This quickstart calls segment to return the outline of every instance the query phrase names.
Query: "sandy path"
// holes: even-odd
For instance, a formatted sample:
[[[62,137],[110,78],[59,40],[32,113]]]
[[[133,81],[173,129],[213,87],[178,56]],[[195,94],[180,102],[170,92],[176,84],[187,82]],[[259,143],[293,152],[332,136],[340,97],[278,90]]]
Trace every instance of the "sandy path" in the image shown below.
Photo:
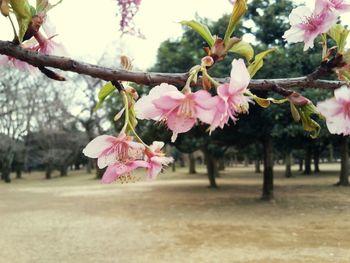
[[[264,203],[258,201],[261,179],[259,175],[253,175],[247,167],[228,171],[217,181],[221,186],[219,190],[206,189],[207,181],[203,175],[190,176],[183,174],[164,176],[162,180],[123,185],[117,184],[105,186],[85,175],[78,175],[46,181],[36,176],[27,177],[22,180],[16,180],[10,185],[0,184],[0,262],[46,262],[248,262],[255,263],[294,262],[350,262],[350,188],[330,187],[336,181],[335,174],[323,174],[317,178],[301,176],[294,178],[286,179],[277,174],[276,202]]]

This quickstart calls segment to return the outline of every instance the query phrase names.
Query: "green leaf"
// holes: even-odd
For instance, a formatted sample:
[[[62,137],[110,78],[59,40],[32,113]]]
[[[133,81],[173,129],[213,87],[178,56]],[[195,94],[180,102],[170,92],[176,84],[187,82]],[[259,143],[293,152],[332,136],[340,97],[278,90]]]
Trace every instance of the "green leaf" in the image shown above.
[[[31,16],[33,17],[33,16],[37,15],[37,13],[36,9],[32,6],[30,4],[29,8],[30,7]]]
[[[318,137],[320,133],[321,128],[319,124],[314,120],[310,117],[313,115],[317,115],[321,118],[322,117],[317,110],[317,109],[314,104],[310,102],[310,103],[304,106],[298,106],[294,105],[297,110],[299,114],[302,125],[304,130],[310,133],[310,137],[314,139]]]
[[[258,97],[259,96],[256,96],[253,98],[256,103],[260,106],[264,108],[268,108],[269,107],[271,103],[270,100]]]
[[[45,11],[46,9],[49,5],[49,4],[48,0],[36,0],[36,9],[37,13],[39,13]]]
[[[346,44],[346,41],[350,31],[345,28],[344,26],[340,24],[336,24],[328,31],[328,35],[335,41],[338,47],[338,49],[341,53],[343,51]]]
[[[52,9],[63,1],[63,0],[56,1],[58,2],[54,4],[50,4],[47,0],[37,0],[36,9],[37,13],[41,12],[45,12],[46,13],[50,10]]]
[[[103,86],[99,92],[98,95],[99,102],[97,104],[94,109],[95,111],[99,109],[102,105],[104,101],[110,94],[116,90],[116,87],[110,82],[109,82]]]
[[[293,103],[290,103],[291,113],[293,118],[295,122],[299,122],[300,120],[300,115],[296,107]]]
[[[129,124],[126,130],[126,133],[135,129],[138,123],[136,116],[136,113],[134,108],[135,102],[135,101],[131,94],[127,93],[127,95],[129,103]]]
[[[208,44],[211,48],[213,45],[215,40],[207,26],[200,23],[196,21],[192,20],[190,21],[181,21],[180,24],[187,26],[191,28],[201,36]]]
[[[251,77],[251,78],[262,68],[263,64],[263,60],[265,57],[267,55],[272,52],[276,50],[277,49],[274,48],[267,50],[260,53],[255,56],[255,61],[251,64],[248,67],[248,71]]]
[[[254,57],[254,50],[250,44],[244,41],[241,41],[233,45],[233,47],[228,51],[230,52],[238,54],[244,56],[248,62]]]
[[[246,0],[236,0],[236,1],[233,7],[233,11],[232,11],[228,26],[226,30],[224,38],[224,42],[227,43],[234,31],[241,18],[246,12],[248,8],[247,5]]]
[[[21,44],[24,36],[32,19],[32,10],[27,0],[9,0],[9,2],[16,17],[18,24],[19,28],[18,39]]]

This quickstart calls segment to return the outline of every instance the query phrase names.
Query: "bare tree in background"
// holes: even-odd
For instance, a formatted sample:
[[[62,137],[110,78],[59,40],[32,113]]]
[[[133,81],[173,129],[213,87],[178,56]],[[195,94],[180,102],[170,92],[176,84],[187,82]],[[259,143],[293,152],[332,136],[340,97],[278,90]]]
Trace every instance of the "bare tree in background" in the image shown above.
[[[10,177],[11,167],[15,168],[18,177],[21,177],[21,169],[29,169],[33,166],[32,159],[27,158],[32,147],[29,134],[36,133],[42,134],[42,139],[52,138],[47,133],[60,134],[68,129],[71,133],[74,126],[75,119],[70,113],[70,107],[72,107],[72,99],[75,94],[71,92],[63,92],[68,90],[61,87],[68,84],[55,83],[48,80],[11,69],[12,70],[5,70],[1,72],[0,93],[0,100],[1,104],[0,111],[0,134],[3,138],[1,146],[1,155],[0,164],[3,180],[10,182]],[[60,140],[61,148],[65,147],[69,148],[70,153],[65,153],[57,151],[48,151],[49,155],[41,157],[49,165],[55,162],[55,168],[59,169],[63,175],[67,175],[67,163],[72,163],[71,158],[77,154],[77,149],[81,150],[80,142],[86,143],[86,137],[81,134],[77,136],[73,134],[69,137],[70,141],[66,138]],[[52,162],[48,161],[52,155],[61,156],[60,160],[56,163],[55,157]],[[76,138],[78,143],[73,142]],[[65,154],[65,160],[62,159]]]

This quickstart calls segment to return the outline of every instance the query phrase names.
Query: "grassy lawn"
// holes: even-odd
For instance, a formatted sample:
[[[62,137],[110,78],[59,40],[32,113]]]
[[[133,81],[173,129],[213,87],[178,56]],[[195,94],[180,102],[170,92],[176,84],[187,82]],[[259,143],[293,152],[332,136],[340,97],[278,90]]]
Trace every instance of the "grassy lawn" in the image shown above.
[[[283,167],[276,167],[276,175],[275,202],[260,202],[262,176],[253,173],[253,167],[242,167],[228,168],[218,179],[219,189],[209,189],[203,166],[198,169],[199,173],[195,175],[188,175],[186,168],[178,169],[176,173],[169,171],[155,181],[140,180],[135,183],[104,185],[83,172],[71,172],[67,178],[56,177],[51,180],[44,180],[44,174],[34,173],[10,184],[0,183],[0,262],[154,262],[249,262],[253,263],[294,262],[350,262],[350,188],[332,187],[337,181],[339,164],[321,165],[322,173],[318,175],[304,176],[294,171],[295,178],[283,178]],[[137,174],[141,179],[143,174]]]

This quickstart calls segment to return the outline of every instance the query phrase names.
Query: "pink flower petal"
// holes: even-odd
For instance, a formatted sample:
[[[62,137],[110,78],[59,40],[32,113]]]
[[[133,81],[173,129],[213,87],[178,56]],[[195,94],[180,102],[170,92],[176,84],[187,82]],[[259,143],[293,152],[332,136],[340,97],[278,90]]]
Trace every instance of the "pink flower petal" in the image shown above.
[[[148,171],[148,175],[150,178],[154,178],[160,173],[163,168],[163,166],[167,166],[169,164],[174,161],[174,159],[170,157],[159,156],[155,156],[151,158],[150,161],[147,171]]]
[[[122,174],[127,172],[127,166],[123,164],[117,163],[117,164],[110,166],[107,168],[102,178],[101,182],[105,184],[109,184],[113,182]]]
[[[114,151],[110,151],[108,154],[100,156],[97,161],[97,164],[100,169],[102,169],[117,162],[116,155]]]
[[[164,146],[164,142],[160,141],[155,141],[151,144],[153,145],[150,145],[150,149],[155,152],[156,151],[160,151]]]
[[[112,136],[106,135],[101,135],[92,140],[83,150],[83,153],[88,157],[93,158],[97,158],[107,149],[113,146],[116,141],[116,138]]]
[[[200,90],[192,94],[193,99],[195,102],[195,104],[204,109],[210,110],[211,109],[215,107],[217,102],[216,98],[211,95],[208,91],[202,90]]]
[[[230,87],[228,83],[225,83],[221,85],[217,88],[217,92],[220,97],[221,98],[225,101],[227,101],[230,96],[230,91],[229,93]]]
[[[173,97],[167,96],[163,96],[159,98],[152,101],[153,105],[163,113],[167,111],[172,110],[180,105],[181,101],[182,100],[171,98]]]
[[[134,161],[126,163],[116,163],[108,167],[102,178],[102,183],[104,183],[108,184],[113,182],[118,179],[118,178],[124,174],[129,173],[134,170],[140,167],[146,168],[150,165],[145,161],[139,160],[135,161]]]
[[[230,85],[230,90],[235,89],[245,89],[248,87],[250,80],[250,76],[243,59],[234,59],[232,62],[231,76]]]
[[[295,43],[300,42],[301,38],[302,40],[304,36],[304,30],[303,30],[298,27],[292,27],[284,33],[283,38],[287,39],[288,41],[288,43]]]
[[[310,17],[312,16],[312,12],[309,7],[303,6],[299,6],[292,10],[292,11],[289,16],[289,21],[291,26],[299,24],[304,22],[305,21],[305,17]]]
[[[350,88],[343,86],[335,91],[335,97],[318,103],[317,106],[318,111],[326,118],[327,127],[331,133],[338,134],[350,135]]]
[[[162,169],[162,165],[158,163],[152,163],[151,168],[147,170],[148,174],[148,177],[153,179],[154,178],[160,173]]]
[[[345,100],[350,101],[350,88],[347,87],[347,86],[343,86],[340,88],[335,90],[334,93],[336,99],[339,100]]]
[[[147,95],[142,97],[136,102],[135,107],[136,115],[138,119],[150,119],[159,120],[159,118],[162,114],[162,111],[158,109],[154,106],[153,101],[160,98],[161,96],[165,95],[169,92],[174,92],[178,91],[176,87],[175,86],[164,83],[162,83],[162,84],[151,89],[150,93]]]
[[[173,131],[172,142],[173,142],[176,140],[178,132],[179,133],[184,133],[188,131],[193,127],[196,122],[196,118],[192,118],[180,115],[178,115],[175,113],[169,115],[167,121],[167,125],[169,129]]]
[[[314,41],[317,36],[328,31],[335,23],[336,25],[338,15],[328,9],[320,8],[316,8],[313,12],[308,8],[304,6],[300,6],[292,10],[289,19],[291,26],[290,30],[287,30],[283,36],[289,43],[305,42],[304,51],[314,46]]]

